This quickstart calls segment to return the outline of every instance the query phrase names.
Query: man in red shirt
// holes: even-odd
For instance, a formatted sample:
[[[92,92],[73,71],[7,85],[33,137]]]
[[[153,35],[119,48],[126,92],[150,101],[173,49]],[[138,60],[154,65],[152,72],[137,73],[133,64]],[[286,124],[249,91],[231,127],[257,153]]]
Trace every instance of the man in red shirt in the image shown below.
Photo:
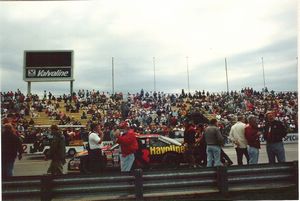
[[[257,164],[259,155],[260,143],[259,139],[260,133],[258,130],[257,121],[255,116],[254,115],[250,115],[248,118],[248,123],[245,128],[245,138],[247,139],[248,145],[249,164]]]
[[[138,143],[136,137],[136,135],[133,129],[130,129],[127,122],[121,122],[119,126],[123,131],[123,134],[121,134],[121,132],[118,128],[115,132],[116,142],[120,144],[121,152],[120,158],[121,166],[121,172],[130,172],[131,169],[134,161],[135,159],[134,153],[138,150]]]

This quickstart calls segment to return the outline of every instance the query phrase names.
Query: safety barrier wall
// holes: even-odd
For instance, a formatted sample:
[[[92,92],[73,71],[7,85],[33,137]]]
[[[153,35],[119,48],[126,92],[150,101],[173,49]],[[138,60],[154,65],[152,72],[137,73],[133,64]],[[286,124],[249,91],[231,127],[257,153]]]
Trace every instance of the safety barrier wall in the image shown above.
[[[174,169],[150,171],[135,170],[133,174],[122,174],[118,173],[107,175],[68,175],[56,176],[46,175],[42,176],[12,177],[11,179],[2,181],[2,196],[3,200],[9,200],[14,199],[25,200],[24,198],[31,200],[115,200],[141,200],[154,198],[194,196],[196,195],[216,193],[227,194],[231,192],[240,192],[252,190],[261,190],[294,187],[298,189],[298,161],[274,164],[264,164],[240,166],[221,167],[213,168]]]

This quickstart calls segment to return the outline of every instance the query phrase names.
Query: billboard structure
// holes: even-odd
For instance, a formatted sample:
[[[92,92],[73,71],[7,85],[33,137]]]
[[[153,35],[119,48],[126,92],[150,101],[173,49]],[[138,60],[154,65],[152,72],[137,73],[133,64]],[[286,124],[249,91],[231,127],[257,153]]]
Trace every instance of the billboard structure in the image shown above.
[[[73,56],[74,53],[73,50],[47,51],[40,51],[42,50],[34,51],[24,51],[24,59],[23,78],[28,84],[27,92],[31,94],[31,82],[51,82],[70,81],[70,95],[73,91],[73,83],[74,79],[73,74],[74,73]]]

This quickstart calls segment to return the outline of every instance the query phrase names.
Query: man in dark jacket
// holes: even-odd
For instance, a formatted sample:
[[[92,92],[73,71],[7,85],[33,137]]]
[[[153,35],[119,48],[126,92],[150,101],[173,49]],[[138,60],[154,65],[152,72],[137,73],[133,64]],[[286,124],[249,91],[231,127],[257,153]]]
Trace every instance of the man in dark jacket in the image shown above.
[[[186,160],[189,164],[190,167],[196,167],[194,155],[195,144],[195,140],[196,130],[192,122],[188,122],[185,128],[184,135],[184,143],[185,149],[184,156]]]
[[[223,145],[224,140],[222,135],[221,134],[220,130],[217,126],[217,120],[215,119],[211,119],[209,126],[205,129],[204,134],[205,139],[207,146],[206,153],[207,151],[207,167],[218,166],[222,166],[222,164],[220,160],[221,150],[221,145]]]
[[[269,111],[266,115],[267,119],[267,122],[264,128],[264,137],[267,143],[266,146],[269,162],[271,164],[275,163],[275,158],[276,156],[278,162],[285,162],[285,151],[282,140],[287,134],[286,128],[284,126],[280,121],[275,120],[275,115],[273,111]]]
[[[13,176],[13,169],[15,160],[17,156],[18,154],[18,157],[19,161],[22,157],[23,150],[21,141],[20,140],[14,133],[13,126],[10,124],[5,124],[2,128],[2,144],[1,142],[2,148],[2,178],[5,179],[5,178]]]
[[[64,137],[59,129],[57,125],[52,125],[50,128],[53,136],[52,143],[51,141],[49,153],[48,157],[52,160],[47,172],[48,174],[59,175],[63,174],[63,166],[66,162],[65,160],[65,156],[66,150]]]

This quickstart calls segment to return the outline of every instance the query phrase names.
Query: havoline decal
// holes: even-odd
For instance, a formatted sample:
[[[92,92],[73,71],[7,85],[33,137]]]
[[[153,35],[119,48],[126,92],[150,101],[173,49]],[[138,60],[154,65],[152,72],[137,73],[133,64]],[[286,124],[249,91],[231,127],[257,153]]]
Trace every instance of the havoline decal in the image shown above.
[[[27,69],[26,72],[26,77],[29,78],[60,78],[71,77],[71,69],[69,68],[44,68],[42,69]]]
[[[183,153],[185,151],[185,147],[184,146],[168,145],[170,146],[158,147],[150,147],[150,155],[159,155],[163,154],[167,152],[172,152]]]

